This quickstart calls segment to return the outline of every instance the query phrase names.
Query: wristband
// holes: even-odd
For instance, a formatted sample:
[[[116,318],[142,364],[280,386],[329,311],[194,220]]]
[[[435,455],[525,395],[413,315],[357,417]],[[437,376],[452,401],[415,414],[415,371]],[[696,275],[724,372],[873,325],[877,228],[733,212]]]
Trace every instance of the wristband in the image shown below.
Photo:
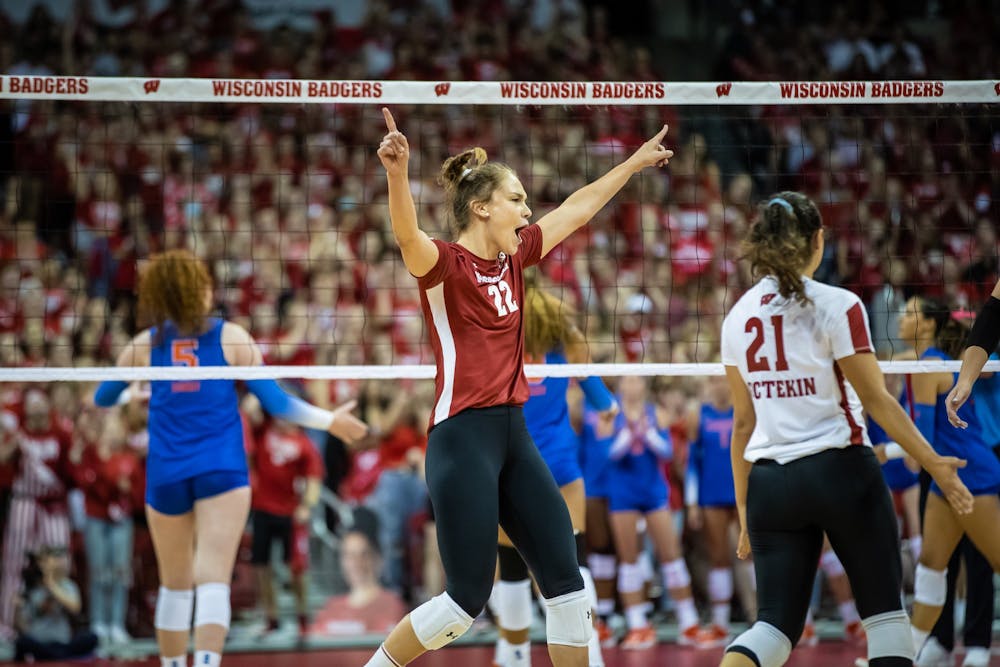
[[[980,347],[989,354],[993,353],[1000,342],[1000,299],[991,296],[980,312],[967,338],[966,347]]]

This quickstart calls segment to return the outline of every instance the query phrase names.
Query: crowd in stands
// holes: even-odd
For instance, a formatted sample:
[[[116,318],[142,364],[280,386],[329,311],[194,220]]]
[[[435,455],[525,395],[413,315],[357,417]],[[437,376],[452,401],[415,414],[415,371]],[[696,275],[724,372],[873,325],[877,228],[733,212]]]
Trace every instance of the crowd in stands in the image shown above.
[[[377,106],[80,103],[20,101],[0,103],[0,367],[107,366],[138,326],[133,293],[142,259],[157,250],[188,246],[211,266],[219,312],[248,327],[272,365],[431,364],[416,286],[399,259],[389,231],[384,176],[373,157],[383,130]],[[714,110],[653,107],[486,108],[450,106],[393,109],[413,148],[411,178],[425,228],[444,238],[449,228],[436,170],[449,153],[477,144],[521,173],[536,219],[668,120],[675,157],[663,172],[636,179],[590,226],[541,264],[541,282],[575,308],[597,362],[715,362],[722,314],[752,280],[739,258],[739,243],[762,196],[780,189],[802,190],[821,205],[829,251],[818,277],[857,291],[868,304],[876,345],[884,357],[900,349],[894,323],[914,288],[968,310],[978,307],[998,277],[1000,206],[1000,128],[990,107],[929,105],[736,108]],[[482,80],[660,80],[650,50],[620,36],[605,5],[577,0],[448,2],[412,0],[332,3],[336,10],[286,16],[253,0],[90,2],[0,4],[0,47],[0,73],[23,75]],[[748,2],[714,3],[718,20],[732,25],[713,73],[721,80],[920,78],[987,78],[1000,71],[996,16],[987,2],[933,3],[942,14],[930,17],[922,3],[873,2],[860,7]],[[27,387],[0,384],[0,494],[5,500],[0,525],[12,522],[10,487],[20,473],[10,441],[51,436],[57,459],[40,511],[66,514],[66,489],[90,488],[83,521],[92,623],[101,638],[146,630],[115,606],[124,572],[140,587],[149,571],[89,545],[116,538],[144,548],[130,521],[141,524],[143,421],[130,406],[110,415],[94,413],[86,385],[59,383],[33,388],[49,419],[30,426]],[[377,520],[342,543],[345,577],[356,590],[331,606],[313,627],[343,627],[343,610],[384,597],[373,568],[383,570],[382,583],[413,600],[440,584],[421,585],[412,537],[427,508],[419,471],[432,390],[427,383],[342,381],[305,382],[298,388],[319,405],[330,406],[356,396],[374,435],[357,452],[324,441],[325,483],[351,503],[369,506]],[[684,382],[663,394],[679,423],[699,384]],[[0,626],[13,620],[10,594],[0,605]],[[41,547],[54,540],[38,534],[17,543]],[[131,604],[149,616],[149,598]],[[68,546],[68,525],[55,533]]]

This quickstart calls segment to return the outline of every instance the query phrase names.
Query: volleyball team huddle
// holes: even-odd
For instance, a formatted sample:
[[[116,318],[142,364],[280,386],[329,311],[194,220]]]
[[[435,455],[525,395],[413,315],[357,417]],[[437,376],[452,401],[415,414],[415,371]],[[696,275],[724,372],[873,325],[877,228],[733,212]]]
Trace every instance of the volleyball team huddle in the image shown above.
[[[911,417],[887,390],[869,338],[867,314],[856,294],[811,279],[823,256],[824,230],[816,204],[800,193],[782,192],[764,201],[743,245],[758,281],[732,307],[722,324],[721,359],[732,404],[731,487],[740,529],[738,557],[753,557],[758,599],[757,621],[725,647],[723,667],[775,667],[784,664],[802,632],[825,534],[840,560],[854,592],[872,667],[911,666],[944,603],[947,562],[963,533],[999,569],[1000,464],[984,444],[969,398],[973,384],[1000,335],[1000,283],[968,336],[961,374],[927,374],[913,391]],[[549,656],[556,667],[604,665],[594,627],[597,597],[586,566],[584,477],[566,410],[566,380],[551,379],[535,393],[524,375],[525,357],[547,363],[588,362],[586,344],[557,300],[525,281],[525,272],[588,221],[642,169],[665,166],[674,153],[664,147],[666,125],[626,159],[534,223],[523,186],[513,170],[474,148],[447,159],[441,172],[457,240],[433,240],[420,228],[408,178],[409,143],[385,108],[386,134],[376,152],[387,174],[390,223],[405,266],[416,280],[436,362],[435,393],[426,454],[426,476],[446,579],[445,591],[416,608],[398,624],[368,661],[366,667],[399,667],[464,635],[492,596],[500,541],[500,577],[493,600],[507,649],[525,646],[530,618],[530,576],[544,601]],[[229,584],[251,497],[234,381],[154,382],[150,401],[147,511],[161,578],[154,623],[163,667],[184,667],[192,629],[197,666],[218,667],[230,620]],[[152,325],[120,352],[118,366],[261,365],[261,353],[250,334],[237,324],[211,318],[212,284],[205,267],[187,251],[170,251],[154,257],[139,278],[139,311]],[[597,377],[579,381],[590,410],[587,428],[613,458],[665,458],[671,453],[668,427],[643,400],[644,380],[628,377],[614,396]],[[883,428],[895,452],[913,458],[933,479],[927,506],[912,622],[903,607],[899,537],[892,501],[866,428],[866,414]],[[353,401],[329,412],[293,397],[271,379],[245,383],[271,415],[354,442],[368,431],[352,413]],[[698,621],[683,558],[667,546],[661,555],[664,577],[678,613],[681,643],[695,643]],[[944,339],[952,324],[929,300],[915,298],[907,314],[926,335],[917,354],[926,359],[956,358]],[[666,516],[666,488],[653,479],[612,495],[621,516]],[[642,574],[627,568],[617,574],[624,605],[641,594]],[[99,405],[114,406],[128,385],[106,380],[94,396]],[[790,384],[800,389],[793,398],[758,388]],[[520,658],[497,653],[502,667]],[[668,530],[650,519],[649,530]]]

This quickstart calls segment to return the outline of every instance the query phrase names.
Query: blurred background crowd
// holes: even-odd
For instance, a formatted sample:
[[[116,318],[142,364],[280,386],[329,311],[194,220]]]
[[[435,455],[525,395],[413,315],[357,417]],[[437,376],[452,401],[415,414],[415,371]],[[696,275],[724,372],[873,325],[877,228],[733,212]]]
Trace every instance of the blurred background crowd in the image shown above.
[[[976,309],[998,277],[998,208],[1000,204],[1000,130],[995,109],[985,105],[789,106],[785,107],[411,107],[392,110],[412,145],[411,177],[424,228],[447,238],[448,222],[436,170],[448,155],[475,144],[514,167],[527,188],[536,219],[668,121],[674,157],[667,170],[636,179],[594,222],[541,265],[541,282],[575,308],[597,362],[715,362],[721,317],[752,279],[739,259],[739,242],[761,197],[779,189],[802,190],[819,203],[829,237],[819,278],[857,291],[868,305],[876,346],[885,358],[904,346],[893,337],[904,302],[913,291],[943,298],[956,308]],[[125,104],[17,100],[0,106],[0,366],[105,366],[137,329],[133,289],[143,258],[158,250],[189,246],[211,267],[219,313],[246,325],[263,347],[267,363],[315,365],[431,363],[414,280],[405,272],[389,232],[384,177],[373,154],[384,129],[375,105]],[[730,80],[980,79],[1000,73],[1000,8],[994,0],[823,3],[732,0],[665,4],[646,0],[618,5],[594,0],[396,0],[277,3],[264,0],[3,0],[1,6],[0,73],[21,75],[474,80]],[[11,537],[12,505],[25,475],[39,473],[17,456],[18,439],[54,439],[53,490],[36,497],[51,510],[67,512],[66,489],[83,488],[80,516],[55,531],[77,548],[73,573],[90,583],[84,597],[132,595],[128,613],[98,629],[102,639],[148,633],[155,573],[142,523],[143,397],[113,415],[95,412],[86,385],[57,383],[35,387],[0,385],[4,413],[0,473],[7,551],[28,543]],[[420,474],[421,454],[432,390],[428,383],[341,381],[300,382],[297,389],[324,407],[356,396],[375,434],[355,452],[322,437],[311,440],[324,465],[303,466],[298,477],[323,479],[331,507],[366,506],[372,511],[356,521],[334,511],[320,522],[337,534],[344,572],[331,575],[380,596],[379,580],[409,604],[437,590]],[[82,547],[91,519],[115,527],[129,517],[132,560],[120,562]],[[247,404],[249,443],[302,440],[293,428],[270,422]],[[681,424],[701,382],[667,382],[657,395]],[[0,625],[12,628],[15,577],[5,561]],[[261,578],[246,576],[244,607],[254,607]],[[679,489],[683,464],[668,469]],[[361,526],[354,538],[342,539],[348,525]]]

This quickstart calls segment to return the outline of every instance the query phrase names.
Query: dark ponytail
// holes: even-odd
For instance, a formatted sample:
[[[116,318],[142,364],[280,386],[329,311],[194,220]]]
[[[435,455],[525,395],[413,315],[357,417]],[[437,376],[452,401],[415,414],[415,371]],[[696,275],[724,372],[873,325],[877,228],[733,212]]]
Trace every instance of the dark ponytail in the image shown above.
[[[743,243],[743,257],[749,260],[754,276],[772,275],[778,283],[781,296],[786,299],[793,299],[802,304],[809,303],[802,277],[802,273],[812,256],[812,237],[822,226],[818,209],[808,197],[796,192],[785,191],[772,196],[760,206],[757,220],[753,225]]]
[[[448,159],[443,163],[438,181],[446,190],[447,199],[451,206],[456,235],[462,233],[470,224],[470,203],[490,200],[495,190],[500,186],[507,175],[513,174],[513,170],[505,164],[488,161],[487,153],[483,148],[475,147],[464,151]]]
[[[961,356],[968,333],[968,328],[953,316],[951,310],[941,301],[932,298],[918,297],[919,311],[923,317],[932,319],[935,324],[935,345],[953,359],[957,359]]]

